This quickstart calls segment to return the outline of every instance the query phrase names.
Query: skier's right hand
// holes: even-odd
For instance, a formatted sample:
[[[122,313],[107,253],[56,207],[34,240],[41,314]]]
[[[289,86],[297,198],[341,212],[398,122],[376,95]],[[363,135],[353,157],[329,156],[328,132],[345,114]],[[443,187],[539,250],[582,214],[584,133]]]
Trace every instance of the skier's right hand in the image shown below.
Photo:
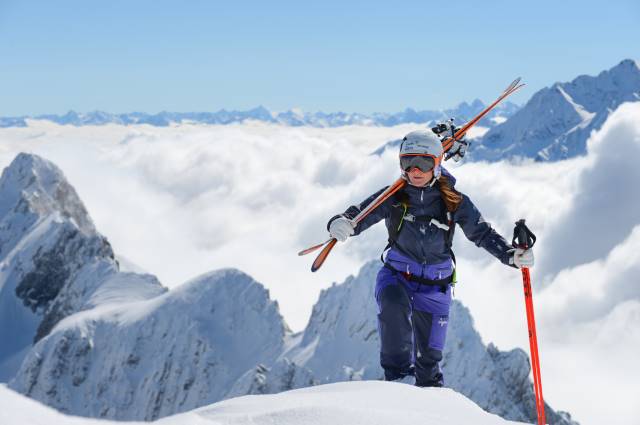
[[[343,216],[341,216],[332,221],[329,226],[329,232],[331,237],[343,242],[350,236],[354,234],[354,225],[352,221]]]

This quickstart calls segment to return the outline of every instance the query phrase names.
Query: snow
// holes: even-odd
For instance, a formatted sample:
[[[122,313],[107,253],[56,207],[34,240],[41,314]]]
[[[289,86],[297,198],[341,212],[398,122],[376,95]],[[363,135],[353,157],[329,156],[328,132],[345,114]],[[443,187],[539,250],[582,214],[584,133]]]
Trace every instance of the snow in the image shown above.
[[[505,122],[508,118],[503,116],[497,116],[490,119],[496,124],[501,124]]]
[[[154,423],[161,425],[242,425],[265,424],[292,425],[333,425],[337,423],[346,423],[354,425],[412,425],[416,423],[439,425],[503,425],[520,423],[505,420],[484,411],[463,396],[449,389],[423,389],[403,384],[374,381],[329,384],[270,395],[246,396],[223,401],[189,412],[162,419]],[[85,424],[89,425],[130,424],[135,422],[109,421],[75,417],[63,414],[12,391],[0,384],[0,424],[40,425],[66,425]]]
[[[131,272],[143,274],[149,273],[141,267],[122,255],[116,254],[116,259],[118,262],[120,271],[127,272]]]
[[[5,381],[14,375],[32,342],[37,329],[42,319],[41,315],[24,305],[23,301],[15,296],[16,287],[20,271],[11,265],[28,264],[42,243],[44,238],[47,242],[54,238],[48,236],[56,226],[56,215],[54,214],[42,220],[36,220],[29,230],[15,245],[11,246],[16,237],[10,237],[6,233],[0,234],[0,247],[12,248],[9,250],[3,250],[4,255],[0,256],[0,342],[0,382]],[[27,226],[32,219],[22,220],[18,219],[8,221],[16,226]]]
[[[109,423],[101,420],[69,416],[61,413],[36,401],[32,400],[9,389],[4,385],[0,383],[0,423],[4,425],[106,425]]]
[[[225,401],[197,410],[193,414],[209,420],[221,423],[239,425],[258,423],[297,424],[308,424],[317,425],[343,423],[358,425],[396,424],[400,425],[417,423],[426,424],[448,425],[473,423],[483,425],[515,423],[487,413],[461,395],[449,389],[422,389],[408,385],[375,381],[331,384],[296,390],[274,395],[254,396],[247,396]]]
[[[554,86],[562,95],[573,108],[576,112],[581,118],[583,122],[586,121],[591,121],[595,115],[595,113],[587,111],[582,105],[577,104],[565,90],[559,85]]]

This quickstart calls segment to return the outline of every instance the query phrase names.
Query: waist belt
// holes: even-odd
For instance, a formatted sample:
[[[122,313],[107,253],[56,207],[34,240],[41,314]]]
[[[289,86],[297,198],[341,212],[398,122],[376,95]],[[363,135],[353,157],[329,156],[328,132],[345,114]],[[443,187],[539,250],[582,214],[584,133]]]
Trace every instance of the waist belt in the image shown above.
[[[430,279],[414,275],[407,272],[402,272],[396,269],[389,264],[385,262],[383,266],[395,272],[401,274],[405,278],[410,281],[425,285],[440,286],[444,289],[454,280],[454,275],[452,274],[446,278],[435,280]]]

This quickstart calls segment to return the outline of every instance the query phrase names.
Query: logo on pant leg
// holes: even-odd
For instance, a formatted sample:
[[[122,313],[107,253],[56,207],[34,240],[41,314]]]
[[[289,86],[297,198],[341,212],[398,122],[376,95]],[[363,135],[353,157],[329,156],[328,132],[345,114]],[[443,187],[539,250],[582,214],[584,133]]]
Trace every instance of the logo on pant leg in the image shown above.
[[[440,316],[439,321],[438,319],[438,324],[442,327],[446,326],[448,322],[447,317],[445,316]]]

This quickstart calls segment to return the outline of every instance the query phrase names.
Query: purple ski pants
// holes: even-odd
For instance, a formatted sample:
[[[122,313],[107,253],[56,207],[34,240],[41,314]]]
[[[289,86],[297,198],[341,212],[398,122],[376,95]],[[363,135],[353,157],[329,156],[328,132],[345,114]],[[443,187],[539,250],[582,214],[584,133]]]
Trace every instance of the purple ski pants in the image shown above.
[[[439,363],[442,359],[448,322],[451,299],[451,288],[450,284],[444,292],[441,287],[420,284],[407,280],[401,273],[382,267],[377,276],[375,295],[378,307],[378,329],[381,341],[380,359],[386,380],[396,380],[410,374],[415,374],[417,386],[442,386],[444,382]]]

